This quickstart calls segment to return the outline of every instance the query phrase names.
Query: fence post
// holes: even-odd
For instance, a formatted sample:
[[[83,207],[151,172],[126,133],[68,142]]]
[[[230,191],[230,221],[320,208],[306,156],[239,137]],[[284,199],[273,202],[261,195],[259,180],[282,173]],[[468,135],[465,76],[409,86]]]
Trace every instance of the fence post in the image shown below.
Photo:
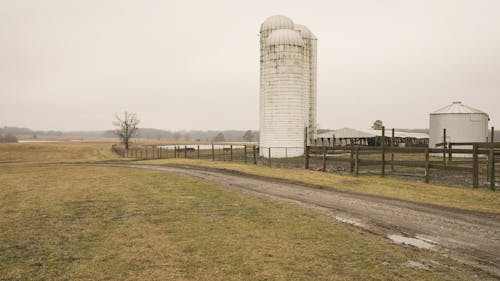
[[[268,150],[269,163],[269,167],[272,167],[271,156],[271,147],[269,147]]]
[[[355,156],[355,175],[357,176],[359,173],[359,147],[356,147]]]
[[[244,145],[244,159],[246,165],[247,163],[247,145]]]
[[[491,141],[490,139],[491,146],[489,152],[489,165],[490,173],[489,171],[490,181],[490,189],[494,190],[495,188],[495,153],[494,134],[494,127],[491,127]]]
[[[354,150],[352,146],[349,147],[350,151],[350,172],[353,173],[354,171]]]
[[[479,173],[478,156],[478,144],[474,144],[473,147],[473,187],[476,188],[478,187],[479,183],[479,178],[478,171]]]
[[[187,158],[187,145],[185,145],[184,148],[184,155],[185,157],[183,158]]]
[[[212,161],[215,161],[215,156],[214,145],[212,142],[211,146],[212,154]]]
[[[200,145],[197,145],[197,159],[200,159]]]
[[[255,164],[257,164],[256,155],[256,147],[257,146],[253,145],[253,164],[257,165]]]
[[[305,148],[305,163],[304,165],[305,169],[309,169],[309,146],[306,145]]]
[[[326,172],[326,161],[327,163],[326,151],[327,151],[325,146],[322,140],[323,150],[323,172]]]
[[[448,160],[451,161],[452,161],[452,152],[453,154],[452,149],[452,144],[450,141],[448,144]]]
[[[425,151],[425,175],[424,173],[425,179],[425,183],[429,183],[430,181],[430,168],[429,157],[429,148],[426,148]]]
[[[382,157],[381,162],[382,160],[381,176],[385,177],[385,127],[382,127],[382,134],[381,145],[382,145],[381,149]]]
[[[233,159],[233,146],[231,143],[230,148],[230,160],[232,163]]]
[[[444,148],[443,153],[443,162],[445,167],[447,166],[446,155],[447,148],[446,135],[446,128],[444,128],[443,131],[443,150]]]
[[[148,146],[146,146],[145,149],[145,158],[147,161],[148,157]]]
[[[394,148],[395,138],[395,130],[396,129],[392,128],[391,146],[391,173],[392,172],[394,172],[394,150],[392,150],[393,146]]]

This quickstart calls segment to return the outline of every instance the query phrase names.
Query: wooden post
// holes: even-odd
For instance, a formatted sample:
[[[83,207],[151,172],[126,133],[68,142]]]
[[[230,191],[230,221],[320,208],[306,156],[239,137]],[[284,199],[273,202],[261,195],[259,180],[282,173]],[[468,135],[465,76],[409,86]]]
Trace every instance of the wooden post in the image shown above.
[[[491,137],[490,141],[491,145],[489,152],[489,167],[490,173],[489,171],[490,183],[490,189],[495,190],[495,164],[495,154],[494,135],[494,127],[492,127],[491,130]]]
[[[233,146],[231,143],[230,148],[230,161],[233,161]]]
[[[478,144],[474,144],[473,147],[473,187],[476,188],[478,187],[479,183],[479,174],[478,155]]]
[[[269,167],[272,167],[271,158],[271,149],[269,146],[268,151],[269,163]]]
[[[307,153],[308,139],[308,131],[306,126],[304,129],[304,155],[308,154]]]
[[[309,146],[305,146],[305,166],[304,164],[305,169],[309,169]]]
[[[429,183],[430,181],[430,168],[429,157],[429,148],[426,148],[425,151],[425,175],[424,173],[425,179],[425,183]]]
[[[355,156],[355,160],[354,165],[355,163],[355,175],[357,176],[359,173],[359,147],[356,147]]]
[[[200,159],[200,145],[197,145],[197,159]]]
[[[326,164],[327,160],[326,151],[327,153],[326,147],[322,141],[323,147],[323,172],[326,172]]]
[[[244,159],[246,165],[247,162],[247,145],[244,145]]]
[[[185,145],[184,148],[184,155],[185,157],[183,158],[187,158],[187,145]]]
[[[444,128],[443,131],[443,150],[444,148],[443,153],[443,163],[445,167],[447,166],[446,155],[446,151],[447,147],[446,142],[447,144],[446,137],[446,128]]]
[[[385,127],[382,127],[382,131],[381,146],[381,159],[382,165],[381,172],[381,176],[385,177]]]
[[[354,171],[354,151],[353,147],[349,147],[350,151],[350,172],[353,173]]]
[[[212,148],[211,146],[212,154],[212,161],[215,161],[215,155],[214,144],[213,143],[211,144]]]
[[[165,150],[165,155],[166,157],[164,158],[168,159],[168,147],[166,147]]]
[[[392,129],[391,144],[391,148],[393,148],[395,143],[395,130],[393,127]],[[394,153],[392,149],[391,152],[391,172],[394,172]]]
[[[252,146],[253,150],[253,162],[256,166],[257,163],[256,156],[256,146],[254,145]]]

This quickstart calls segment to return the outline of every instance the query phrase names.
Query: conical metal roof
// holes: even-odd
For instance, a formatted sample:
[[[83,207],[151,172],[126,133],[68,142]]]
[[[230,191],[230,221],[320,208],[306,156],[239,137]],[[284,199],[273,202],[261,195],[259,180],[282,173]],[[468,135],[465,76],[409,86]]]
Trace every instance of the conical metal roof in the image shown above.
[[[431,113],[432,114],[483,114],[487,115],[487,113],[469,106],[465,105],[460,101],[456,101],[449,105],[439,109]]]

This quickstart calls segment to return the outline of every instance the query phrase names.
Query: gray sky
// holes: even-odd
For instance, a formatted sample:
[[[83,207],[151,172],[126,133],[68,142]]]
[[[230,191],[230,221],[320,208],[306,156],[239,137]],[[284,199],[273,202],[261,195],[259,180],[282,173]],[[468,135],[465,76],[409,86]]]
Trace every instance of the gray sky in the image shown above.
[[[80,0],[0,0],[0,126],[22,126],[34,129],[85,130],[110,128],[114,114],[126,110],[138,113],[142,126],[173,130],[188,129],[259,129],[259,26],[269,15],[282,14],[310,28],[318,38],[318,120],[321,128],[355,127],[368,128],[376,118],[383,120],[387,127],[428,128],[428,113],[457,100],[487,112],[491,119],[490,125],[500,127],[500,0],[419,0],[269,1],[180,1]]]

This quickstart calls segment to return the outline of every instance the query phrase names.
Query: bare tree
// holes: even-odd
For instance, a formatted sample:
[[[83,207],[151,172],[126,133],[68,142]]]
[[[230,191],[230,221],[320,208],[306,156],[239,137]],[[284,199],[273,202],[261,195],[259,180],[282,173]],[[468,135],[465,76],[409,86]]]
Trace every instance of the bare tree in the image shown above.
[[[137,136],[138,129],[137,125],[138,125],[140,121],[137,117],[135,113],[132,113],[125,111],[122,117],[118,115],[114,115],[116,120],[112,124],[118,128],[115,131],[115,133],[119,138],[121,142],[125,145],[125,149],[128,150],[131,139]]]

